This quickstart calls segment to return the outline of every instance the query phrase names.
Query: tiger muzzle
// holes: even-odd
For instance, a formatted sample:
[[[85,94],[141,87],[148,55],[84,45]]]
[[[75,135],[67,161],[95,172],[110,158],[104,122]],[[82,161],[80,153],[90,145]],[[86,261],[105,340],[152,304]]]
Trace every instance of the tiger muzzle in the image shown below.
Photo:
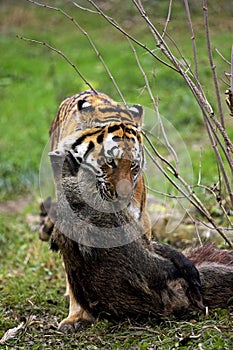
[[[117,202],[121,201],[125,201],[130,198],[131,198],[133,190],[133,187],[130,181],[126,179],[122,179],[117,182],[115,186],[112,186],[111,184],[103,182],[97,182],[97,187],[100,192],[101,196],[104,200]]]
[[[118,199],[122,199],[124,200],[130,197],[132,194],[133,187],[130,181],[126,179],[122,179],[118,181],[116,185],[116,190],[118,198]]]

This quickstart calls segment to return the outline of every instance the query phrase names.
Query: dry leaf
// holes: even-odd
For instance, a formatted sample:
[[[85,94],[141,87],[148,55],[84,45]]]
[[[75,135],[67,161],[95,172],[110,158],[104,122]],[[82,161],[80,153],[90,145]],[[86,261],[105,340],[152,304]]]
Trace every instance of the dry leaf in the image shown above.
[[[12,328],[7,331],[6,332],[3,336],[0,341],[0,344],[3,344],[8,340],[15,337],[19,331],[23,328],[24,328],[25,324],[24,322],[23,322],[19,324],[19,326]]]

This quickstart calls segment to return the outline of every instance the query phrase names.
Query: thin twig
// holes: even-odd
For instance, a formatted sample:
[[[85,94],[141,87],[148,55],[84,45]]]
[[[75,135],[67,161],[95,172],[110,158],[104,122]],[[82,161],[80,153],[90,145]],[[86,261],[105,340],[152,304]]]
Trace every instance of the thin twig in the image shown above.
[[[147,185],[146,184],[146,189],[149,189],[147,190],[162,196],[165,197],[172,199],[182,199],[186,198],[185,196],[177,195],[173,195],[163,192],[156,190]]]
[[[133,0],[133,2],[137,8],[139,12],[148,25],[150,30],[151,30],[156,40],[158,40],[158,45],[163,53],[170,61],[174,65],[176,69],[183,77],[200,106],[205,108],[210,116],[213,116],[213,110],[211,106],[205,96],[203,90],[198,88],[186,73],[182,67],[178,59],[174,56],[164,40],[158,31],[152,23],[146,14],[146,13],[142,5],[140,0]]]
[[[172,53],[170,49],[166,43],[162,36],[150,20],[146,13],[146,12],[140,0],[133,0],[133,2],[135,6],[138,10],[140,14],[145,21],[148,25],[150,30],[156,41],[157,45],[161,50],[164,54],[170,61],[179,73],[180,71],[180,67],[178,61]]]
[[[200,159],[199,164],[198,179],[197,184],[198,186],[201,182],[202,170],[202,148],[200,151]]]
[[[231,57],[231,67],[230,82],[231,82],[230,85],[230,89],[233,94],[233,46],[232,44]]]
[[[180,182],[185,188],[188,192],[188,193],[185,192],[182,187],[179,186],[169,175],[158,162],[153,156],[148,149],[144,146],[146,152],[152,161],[156,166],[169,181],[184,197],[188,199],[191,204],[198,209],[203,216],[212,224],[214,229],[216,229],[216,230],[229,245],[232,249],[233,248],[233,244],[229,238],[224,234],[223,230],[218,227],[218,225],[212,217],[208,210],[195,194],[190,186],[186,183],[182,177],[178,174],[174,172],[174,167],[166,160],[165,159],[165,163],[170,165],[169,166],[168,171],[172,173]],[[147,139],[147,140],[154,151],[154,147],[149,139]],[[161,156],[160,155],[160,154],[156,151],[157,155]],[[164,157],[161,158],[161,160],[164,161]],[[144,137],[146,136],[145,134]]]
[[[194,220],[190,214],[190,213],[188,210],[187,212],[191,220],[193,219],[193,223],[195,227],[196,234],[198,238],[198,240],[201,246],[203,245],[203,243],[199,232],[198,227],[196,220]]]
[[[215,198],[216,202],[222,211],[228,222],[231,227],[233,228],[233,223],[222,203],[222,200],[218,200],[216,193],[214,190],[207,186],[201,185],[196,185],[192,187],[194,188],[196,187],[204,189],[205,191],[209,191],[213,196]]]
[[[181,58],[181,60],[179,62],[180,66],[183,67],[184,67],[186,73],[189,73],[191,77],[195,79],[195,75],[193,73],[191,68],[191,64],[190,64],[182,53],[181,50],[174,39],[167,33],[166,32],[166,36],[171,42],[172,43],[179,54]]]
[[[142,131],[142,133],[144,137],[147,141],[155,154],[160,160],[162,160],[163,163],[167,164],[167,165],[171,170],[174,176],[177,177],[178,175],[176,167],[175,169],[174,167],[169,161],[160,154],[154,146],[153,144],[144,131]]]
[[[223,173],[231,200],[233,206],[233,196],[226,172],[223,164],[222,159],[218,150],[217,145],[212,135],[213,134],[217,141],[220,145],[228,161],[228,163],[232,171],[233,167],[233,163],[231,153],[233,149],[232,144],[226,132],[226,131],[215,117],[212,108],[208,102],[204,94],[203,90],[198,90],[192,80],[181,69],[180,72],[182,73],[183,77],[188,85],[190,89],[193,93],[201,109],[208,134],[211,141],[211,144],[215,152],[217,160],[220,162],[220,166]],[[215,129],[212,124],[212,122],[217,126],[217,130],[222,134],[226,147],[223,146],[219,138]],[[206,112],[212,118],[208,119]]]
[[[199,231],[198,228],[197,223],[194,219],[190,213],[190,212],[187,208],[186,209],[180,201],[179,203],[182,207],[183,209],[186,213],[192,222],[195,228],[196,234],[198,238],[199,244],[202,245],[203,245],[200,234],[199,235]]]
[[[217,129],[221,134],[224,140],[226,146],[225,150],[227,151],[228,150],[228,148],[231,153],[228,152],[228,156],[231,161],[229,161],[230,164],[233,170],[233,163],[232,159],[231,154],[232,152],[233,154],[233,144],[230,139],[225,128],[223,127],[222,126],[218,120],[215,116],[212,116],[213,123],[214,123]]]
[[[125,36],[134,42],[139,46],[141,47],[157,60],[164,65],[168,67],[173,70],[178,72],[178,70],[176,68],[160,58],[160,57],[154,54],[153,50],[149,49],[146,45],[142,43],[127,32],[114,20],[103,12],[100,8],[101,7],[97,6],[95,2],[91,0],[87,0],[88,2],[92,4],[94,8],[96,8],[99,14],[108,22]]]
[[[204,20],[206,36],[206,40],[207,44],[208,54],[210,65],[212,72],[215,89],[216,96],[217,98],[218,110],[222,127],[225,128],[225,125],[223,113],[221,101],[219,88],[218,83],[217,75],[216,71],[216,67],[214,63],[211,46],[210,36],[209,31],[208,16],[208,12],[207,1],[205,0],[203,0],[203,6]]]
[[[148,92],[154,108],[156,113],[161,130],[166,144],[168,149],[173,156],[175,160],[176,166],[176,170],[178,173],[179,161],[179,160],[176,153],[174,149],[170,143],[167,137],[162,120],[159,113],[158,104],[155,100],[152,92],[150,86],[147,76],[140,62],[139,58],[135,49],[131,41],[128,39],[130,45],[135,57],[138,67],[141,72],[145,82],[146,86]]]
[[[88,8],[82,6],[78,4],[74,1],[71,2],[78,8],[84,11],[86,11],[90,13],[96,14],[100,14],[98,13],[100,12],[92,10]]]
[[[168,12],[164,28],[162,34],[162,38],[163,38],[167,31],[167,28],[170,21],[171,15],[172,4],[173,0],[170,0],[169,3]]]
[[[215,153],[217,161],[232,203],[233,205],[233,195],[229,178],[224,163],[223,158],[224,155],[231,170],[233,169],[233,165],[231,153],[233,146],[226,131],[222,114],[220,96],[217,78],[216,69],[214,65],[210,44],[209,27],[208,23],[207,6],[204,6],[204,15],[208,53],[214,81],[216,94],[217,98],[220,121],[215,117],[212,107],[209,103],[203,91],[199,80],[196,49],[191,18],[188,6],[188,1],[184,0],[186,5],[186,11],[192,38],[195,72],[194,76],[186,60],[184,60],[187,67],[177,59],[164,39],[171,14],[172,1],[170,0],[168,14],[162,36],[149,18],[144,9],[141,0],[132,0],[138,11],[147,24],[156,41],[158,47],[168,61],[165,61],[158,56],[150,49],[123,29],[116,21],[105,14],[93,0],[86,0],[98,11],[94,11],[84,8],[73,2],[73,4],[83,10],[100,15],[127,38],[132,42],[141,47],[157,60],[164,65],[175,71],[180,73],[197,101],[202,111],[203,117],[212,147]],[[145,147],[146,152],[161,172],[178,191],[181,195],[180,197],[184,197],[188,199],[191,204],[196,207],[209,223],[211,224],[213,229],[217,230],[227,243],[232,247],[232,242],[225,236],[224,231],[229,230],[226,228],[220,228],[203,203],[195,194],[192,186],[188,185],[180,175],[177,169],[156,150],[149,138],[146,138],[152,150],[153,154],[152,153]],[[101,56],[87,33],[79,25],[74,18],[59,8],[43,4],[33,0],[26,0],[40,6],[61,12],[67,18],[74,23],[77,27],[87,38],[92,48],[100,61]],[[154,105],[157,111],[158,105],[153,96],[148,79],[139,61],[135,48],[134,49],[135,56],[146,83],[146,87]],[[46,46],[61,55],[75,69],[75,65],[61,52],[47,43],[40,42],[36,40],[20,37],[22,39],[41,44]],[[76,67],[78,74],[88,86],[92,88]],[[102,62],[111,80],[114,82],[106,64]],[[159,160],[169,167],[165,170]],[[223,152],[223,156],[220,154],[220,147]],[[177,179],[175,180],[169,175],[171,174]],[[206,5],[206,0],[203,0],[203,4]],[[156,159],[153,155],[154,154],[160,160]],[[198,184],[200,184],[201,179],[198,179]],[[165,130],[163,130],[165,137],[166,135]],[[220,134],[224,138],[221,140]],[[179,195],[174,197],[178,199]]]
[[[222,128],[221,125],[217,120],[214,115],[213,110],[206,98],[199,82],[197,79],[198,87],[197,87],[182,68],[178,61],[171,52],[168,48],[165,42],[157,30],[151,22],[148,17],[142,5],[140,0],[133,0],[134,3],[142,17],[143,17],[149,26],[150,29],[158,40],[161,40],[161,50],[166,56],[176,67],[181,74],[188,85],[190,89],[193,93],[197,101],[202,109],[206,109],[209,115],[213,120],[216,126],[218,126],[219,130],[223,136],[226,143],[227,147],[232,149],[232,144],[229,139],[226,132],[225,133],[224,123],[222,123]],[[219,95],[218,102],[220,99],[219,91],[218,87],[216,74],[215,69],[213,72],[215,81],[216,89],[216,94]],[[219,112],[221,117],[221,101],[219,104]],[[228,162],[231,158],[228,151]],[[207,29],[207,34],[208,32],[208,22],[206,23]],[[209,48],[209,50],[211,56],[211,51]],[[207,38],[209,38],[208,34]]]
[[[221,237],[225,239],[224,240],[228,243],[228,237],[227,240],[223,237],[225,236],[226,238],[224,231],[228,233],[229,234],[233,234],[233,232],[232,228],[228,228],[219,226],[218,225],[216,229],[215,225],[214,227],[211,222],[209,223],[204,222],[204,221],[197,217],[196,218],[196,219],[200,224],[204,226],[210,230],[216,230],[219,234],[219,229],[223,234],[224,236]],[[231,241],[230,248],[233,248],[233,245]],[[212,226],[209,225],[211,224]]]
[[[49,44],[47,42],[43,42],[33,39],[25,37],[18,35],[16,35],[16,37],[22,40],[28,41],[29,42],[38,44],[46,47],[55,52],[61,56],[73,67],[76,72],[89,88],[93,91],[97,93],[95,89],[93,87],[87,80],[81,72],[73,62],[61,51],[53,47]],[[29,1],[31,0],[27,0]]]
[[[224,163],[222,159],[222,157],[218,149],[217,145],[216,140],[220,142],[220,141],[215,130],[211,124],[211,123],[207,116],[206,115],[204,110],[203,109],[203,114],[209,138],[211,142],[211,145],[215,153],[216,159],[219,166],[221,170],[227,189],[232,205],[233,207],[233,195],[232,188],[229,178],[228,180],[228,175],[225,169]]]
[[[75,26],[87,39],[91,47],[100,61],[108,75],[114,86],[125,106],[126,107],[128,106],[127,105],[123,95],[120,90],[119,87],[110,71],[104,60],[102,56],[96,47],[94,43],[89,35],[79,24],[75,19],[66,12],[60,8],[58,7],[52,6],[45,4],[43,4],[37,1],[33,0],[26,0],[29,2],[41,7],[58,12],[59,12],[65,17],[72,22]],[[74,1],[73,3],[74,5],[79,7]],[[83,11],[86,8],[82,8]],[[98,12],[92,11],[92,12],[96,13]]]
[[[198,88],[202,90],[202,88],[199,77],[198,69],[197,52],[195,38],[194,31],[191,18],[189,6],[188,0],[184,0],[185,8],[189,26],[191,35],[192,46],[194,62],[195,72],[195,76],[197,84],[198,84]]]
[[[220,52],[216,47],[215,50],[218,54],[223,60],[225,62],[230,65],[231,65],[231,62],[226,59]]]

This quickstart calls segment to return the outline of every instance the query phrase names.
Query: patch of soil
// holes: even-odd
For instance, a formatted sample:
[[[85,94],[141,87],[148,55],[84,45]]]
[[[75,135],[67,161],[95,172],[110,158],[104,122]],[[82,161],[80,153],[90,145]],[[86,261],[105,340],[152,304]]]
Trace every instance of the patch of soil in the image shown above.
[[[17,199],[13,200],[9,200],[5,202],[0,203],[0,213],[12,215],[19,214],[23,212],[23,211],[29,204],[32,199],[31,196],[25,196],[23,197],[18,197]]]

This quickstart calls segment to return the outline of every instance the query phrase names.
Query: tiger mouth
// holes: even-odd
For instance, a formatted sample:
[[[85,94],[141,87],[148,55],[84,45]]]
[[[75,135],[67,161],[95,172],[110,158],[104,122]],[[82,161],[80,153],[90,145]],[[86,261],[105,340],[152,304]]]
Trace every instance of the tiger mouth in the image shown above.
[[[110,189],[110,184],[104,182],[98,181],[96,185],[97,189],[99,192],[102,199],[107,201],[110,202],[129,202],[132,196],[132,187],[130,183],[129,184],[129,180],[127,184],[127,180],[120,180],[116,187],[116,191],[114,191],[111,187]]]

